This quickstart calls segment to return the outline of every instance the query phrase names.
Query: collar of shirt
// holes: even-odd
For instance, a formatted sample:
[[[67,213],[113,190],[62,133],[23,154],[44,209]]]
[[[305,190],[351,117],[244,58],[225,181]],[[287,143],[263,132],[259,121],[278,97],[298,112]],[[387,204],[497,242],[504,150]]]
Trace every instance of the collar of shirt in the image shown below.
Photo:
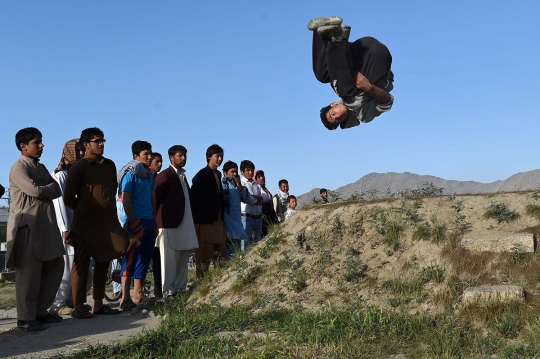
[[[21,160],[24,162],[29,163],[27,164],[32,164],[33,166],[37,166],[38,162],[39,164],[39,159],[35,159],[30,157],[27,157],[21,154],[20,159]]]
[[[106,158],[102,156],[100,160],[95,160],[89,157],[86,156],[81,159],[84,160],[85,160],[90,163],[95,163],[101,165],[105,159]]]
[[[185,179],[185,169],[182,168],[178,169],[171,164],[170,167],[176,172],[180,179]]]

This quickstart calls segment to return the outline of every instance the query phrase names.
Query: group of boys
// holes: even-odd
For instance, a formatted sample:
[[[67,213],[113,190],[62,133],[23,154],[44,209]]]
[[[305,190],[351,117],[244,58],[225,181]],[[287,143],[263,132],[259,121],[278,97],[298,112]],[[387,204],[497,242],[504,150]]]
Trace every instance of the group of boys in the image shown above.
[[[65,314],[80,319],[88,319],[98,315],[113,315],[122,312],[103,303],[106,281],[111,261],[122,257],[120,290],[122,294],[120,309],[129,311],[145,300],[142,289],[149,265],[153,258],[156,296],[172,296],[187,290],[188,256],[194,250],[198,277],[203,276],[213,262],[216,266],[224,259],[227,238],[223,222],[223,190],[219,168],[223,160],[223,149],[218,145],[209,146],[206,153],[207,165],[194,176],[190,189],[184,168],[187,160],[187,148],[178,144],[167,150],[171,165],[161,173],[162,155],[153,151],[149,142],[139,140],[132,144],[132,159],[118,171],[113,161],[103,157],[106,139],[99,128],[84,129],[79,138],[68,141],[64,146],[60,163],[52,175],[39,160],[43,152],[42,134],[38,129],[30,127],[18,131],[14,142],[21,155],[12,167],[9,176],[12,203],[9,214],[7,240],[7,265],[17,269],[16,291],[18,327],[31,333],[47,329],[47,324],[61,322]],[[270,193],[252,178],[255,167],[251,161],[246,160],[241,163],[242,183],[257,200],[242,207],[243,228],[250,236],[250,241],[257,242],[261,236],[262,219],[261,204],[271,200]],[[288,182],[281,179],[279,192],[273,199],[274,208],[281,221],[288,219],[295,212],[296,198],[288,195]],[[93,306],[85,304],[91,257],[94,261],[93,278]],[[130,294],[132,281],[134,289],[133,299]],[[283,198],[287,199],[287,209],[283,205]]]

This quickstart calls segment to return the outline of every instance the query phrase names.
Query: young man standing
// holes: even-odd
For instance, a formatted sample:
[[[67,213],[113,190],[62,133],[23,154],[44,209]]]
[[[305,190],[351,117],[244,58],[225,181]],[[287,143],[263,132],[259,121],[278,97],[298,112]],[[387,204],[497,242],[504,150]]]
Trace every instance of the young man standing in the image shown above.
[[[63,195],[65,190],[68,171],[75,163],[84,157],[85,153],[84,147],[77,138],[66,142],[63,148],[61,158],[58,166],[52,175],[59,185],[63,196],[53,200],[56,214],[56,218],[60,234],[59,238],[64,246],[66,253],[64,256],[65,265],[62,280],[54,301],[48,312],[61,315],[70,315],[72,311],[72,307],[73,301],[71,287],[71,271],[74,258],[74,249],[72,245],[64,243],[68,236],[73,218],[73,212],[65,206]]]
[[[199,248],[195,250],[196,266],[196,271],[199,278],[204,276],[210,264],[218,265],[220,261],[224,261],[226,257],[226,238],[223,220],[223,189],[221,181],[221,175],[218,170],[223,160],[224,151],[219,145],[215,144],[207,149],[206,154],[207,166],[200,170],[192,179],[192,204],[193,216],[199,244]]]
[[[152,148],[149,142],[137,140],[132,145],[133,159],[120,170],[118,174],[123,204],[126,215],[126,222],[125,227],[128,232],[136,236],[141,241],[141,245],[124,255],[122,266],[122,298],[121,309],[131,311],[142,299],[142,288],[154,251],[157,228],[155,217],[154,177],[150,169]],[[134,295],[132,301],[130,293],[131,279],[134,278]]]
[[[255,165],[250,160],[243,160],[240,165],[240,169],[242,174],[241,180],[242,186],[246,187],[251,196],[258,200],[256,204],[244,204],[243,202],[241,206],[242,210],[242,217],[246,232],[251,242],[256,243],[261,239],[262,231],[262,203],[270,201],[270,198],[266,192],[264,192],[260,185],[252,180],[255,169]]]
[[[277,215],[280,222],[283,222],[285,219],[285,214],[288,209],[288,204],[287,199],[289,195],[289,185],[287,179],[283,179],[279,181],[278,186],[279,187],[278,192],[273,198],[274,209]]]
[[[180,145],[174,145],[168,151],[171,165],[157,176],[155,187],[157,218],[159,233],[156,244],[160,253],[161,263],[161,278],[163,278],[163,294],[167,296],[173,296],[180,292],[186,292],[187,286],[189,253],[193,249],[198,248],[198,242],[192,215],[190,201],[189,186],[186,179],[184,167],[187,160],[187,149]]]
[[[329,83],[335,92],[343,101],[333,103],[321,109],[320,116],[323,125],[330,130],[334,130],[339,127],[345,129],[357,126],[362,122],[367,123],[392,108],[394,97],[388,93],[393,89],[394,76],[391,70],[392,57],[387,47],[376,39],[372,37],[363,37],[352,43],[348,42],[351,27],[341,25],[342,19],[334,16],[326,18],[315,18],[309,22],[308,29],[313,31],[312,50],[312,61],[314,74],[320,83]]]
[[[53,302],[62,277],[64,261],[62,256],[65,252],[61,242],[56,224],[54,206],[52,200],[61,196],[60,186],[51,176],[43,164],[38,163],[43,151],[42,134],[37,128],[29,127],[18,131],[15,137],[15,143],[22,156],[12,166],[9,176],[11,203],[7,228],[7,266],[17,268],[16,290],[17,312],[17,326],[28,332],[35,332],[47,329],[46,323],[62,322],[62,317],[46,312]]]
[[[115,163],[103,156],[105,141],[103,132],[97,127],[84,129],[80,137],[80,142],[84,145],[86,153],[84,157],[72,166],[68,172],[64,197],[64,204],[73,210],[73,221],[66,242],[74,246],[74,260],[71,273],[74,308],[71,314],[73,318],[84,319],[91,318],[95,315],[108,315],[121,313],[103,304],[108,269],[111,260],[122,255],[139,243],[135,237],[131,237],[121,228],[116,215],[115,194],[118,186],[116,176],[116,168]],[[92,312],[88,311],[85,307],[90,257],[94,258],[93,295],[94,302]]]
[[[152,268],[154,284],[154,296],[158,298],[163,297],[162,283],[161,266],[161,262],[160,249],[156,246],[153,253],[152,260]],[[150,169],[156,180],[158,174],[161,170],[163,162],[162,155],[157,152],[151,152],[151,160]],[[156,210],[157,213],[157,207]]]

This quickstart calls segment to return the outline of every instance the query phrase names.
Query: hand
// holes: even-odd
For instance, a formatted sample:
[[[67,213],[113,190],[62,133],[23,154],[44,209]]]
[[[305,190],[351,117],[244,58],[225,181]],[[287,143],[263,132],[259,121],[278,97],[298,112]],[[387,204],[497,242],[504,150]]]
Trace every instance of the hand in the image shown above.
[[[371,87],[371,83],[369,81],[364,75],[359,72],[358,72],[356,76],[356,86],[357,88],[362,90],[369,91]]]
[[[62,236],[66,244],[73,245],[73,236],[72,236],[70,231],[64,231],[66,232],[62,232]]]
[[[235,177],[234,179],[238,188],[242,188],[242,186],[241,182],[240,177]]]
[[[124,229],[129,233],[135,236],[139,240],[143,237],[144,229],[140,222],[140,220],[136,219],[133,223],[130,221],[126,222]]]

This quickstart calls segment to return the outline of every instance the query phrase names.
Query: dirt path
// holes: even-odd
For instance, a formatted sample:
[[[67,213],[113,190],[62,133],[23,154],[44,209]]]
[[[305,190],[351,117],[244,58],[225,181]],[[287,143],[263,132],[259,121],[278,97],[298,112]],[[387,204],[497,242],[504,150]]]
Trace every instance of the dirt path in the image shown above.
[[[124,313],[111,316],[96,316],[92,319],[84,320],[65,317],[62,323],[48,325],[49,329],[39,333],[33,334],[24,333],[12,328],[16,328],[16,310],[12,309],[0,311],[0,358],[48,358],[58,354],[68,354],[83,350],[90,345],[116,343],[127,339],[142,332],[144,328],[149,329],[154,328],[160,323],[160,318],[141,314]],[[112,303],[110,307],[118,307],[118,303]]]

